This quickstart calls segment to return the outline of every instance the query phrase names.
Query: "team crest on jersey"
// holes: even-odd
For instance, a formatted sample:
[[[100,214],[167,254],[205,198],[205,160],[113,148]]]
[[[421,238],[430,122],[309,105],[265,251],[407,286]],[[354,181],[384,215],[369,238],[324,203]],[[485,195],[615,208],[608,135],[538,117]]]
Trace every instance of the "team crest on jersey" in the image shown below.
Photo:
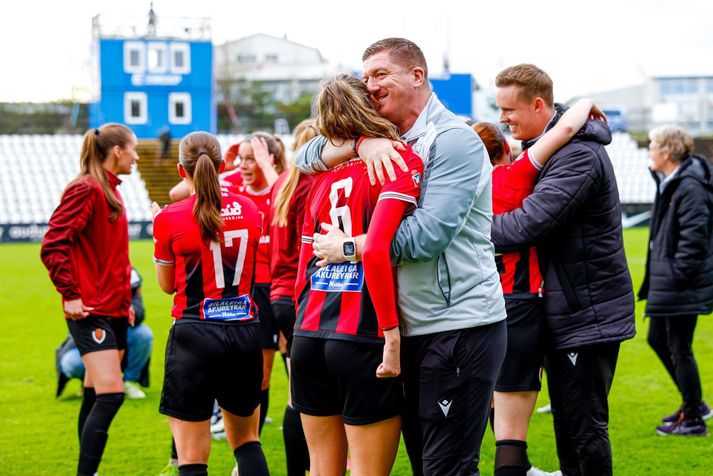
[[[412,179],[415,187],[418,188],[420,185],[421,181],[421,177],[420,173],[416,172],[414,173],[412,173]]]
[[[106,337],[106,332],[101,328],[96,328],[91,334],[93,339],[97,344],[101,344],[105,341]]]
[[[221,217],[238,217],[242,215],[242,207],[236,200],[231,204],[227,204],[221,211]]]

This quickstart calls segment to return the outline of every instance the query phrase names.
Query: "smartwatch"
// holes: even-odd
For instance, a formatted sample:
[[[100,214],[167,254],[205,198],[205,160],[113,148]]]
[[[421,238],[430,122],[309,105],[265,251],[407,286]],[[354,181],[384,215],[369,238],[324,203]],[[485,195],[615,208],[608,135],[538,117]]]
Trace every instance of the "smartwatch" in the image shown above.
[[[356,247],[354,238],[347,238],[343,243],[342,247],[344,256],[347,261],[352,262],[356,262]]]

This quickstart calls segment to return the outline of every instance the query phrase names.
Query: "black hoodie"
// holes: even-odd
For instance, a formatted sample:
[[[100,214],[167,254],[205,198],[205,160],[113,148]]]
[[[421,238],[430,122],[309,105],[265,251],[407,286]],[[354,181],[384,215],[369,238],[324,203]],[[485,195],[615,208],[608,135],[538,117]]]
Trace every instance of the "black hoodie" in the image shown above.
[[[696,156],[691,156],[682,160],[676,174],[662,186],[660,176],[651,172],[657,185],[657,192],[654,203],[645,277],[638,295],[639,299],[647,299],[645,315],[655,317],[708,314],[713,310],[713,173],[706,159]]]
[[[541,172],[533,192],[516,211],[494,216],[491,238],[498,252],[512,251],[529,244],[536,245],[543,274],[547,333],[551,346],[558,350],[606,342],[619,342],[635,336],[633,289],[623,246],[620,201],[613,168],[604,146],[612,141],[608,125],[600,121],[588,121],[575,137],[552,156]],[[556,104],[556,116],[548,128],[557,122],[566,109]],[[525,149],[535,141],[523,143]]]

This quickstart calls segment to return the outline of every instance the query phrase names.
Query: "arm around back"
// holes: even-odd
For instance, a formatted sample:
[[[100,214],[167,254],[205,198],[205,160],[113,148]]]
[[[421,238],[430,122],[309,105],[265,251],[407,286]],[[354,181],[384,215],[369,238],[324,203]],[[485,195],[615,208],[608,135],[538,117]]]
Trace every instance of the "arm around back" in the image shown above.
[[[584,144],[570,144],[554,155],[542,172],[532,194],[523,201],[521,208],[494,217],[491,232],[491,239],[498,252],[514,251],[525,245],[531,244],[544,237],[558,226],[566,222],[577,213],[588,199],[592,189],[599,179],[600,171],[599,159],[594,151]]]

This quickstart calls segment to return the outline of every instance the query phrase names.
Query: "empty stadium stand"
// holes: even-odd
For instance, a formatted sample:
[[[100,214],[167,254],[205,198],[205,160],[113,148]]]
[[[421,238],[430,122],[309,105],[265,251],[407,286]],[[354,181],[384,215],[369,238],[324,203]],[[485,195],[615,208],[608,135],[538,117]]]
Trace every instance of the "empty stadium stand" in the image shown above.
[[[25,229],[16,229],[14,235],[18,241],[35,240],[42,237],[43,229],[56,205],[65,186],[78,172],[82,135],[0,135],[0,226],[11,225],[24,225]],[[139,147],[140,160],[137,167],[130,176],[122,176],[123,183],[120,187],[126,206],[129,220],[132,224],[151,224],[150,203],[156,201],[162,205],[168,203],[168,190],[179,181],[176,169],[178,151],[178,141],[173,142],[170,160],[159,161],[157,141],[142,141]],[[634,140],[626,133],[615,133],[611,144],[607,147],[617,179],[622,203],[625,210],[646,210],[652,202],[655,190],[648,169],[648,150],[639,148]],[[243,137],[238,135],[218,135],[223,151]],[[8,231],[3,228],[0,232],[0,241],[8,241]],[[283,139],[287,147],[293,138],[286,135]],[[131,236],[147,236],[148,226],[142,234],[135,233]]]

